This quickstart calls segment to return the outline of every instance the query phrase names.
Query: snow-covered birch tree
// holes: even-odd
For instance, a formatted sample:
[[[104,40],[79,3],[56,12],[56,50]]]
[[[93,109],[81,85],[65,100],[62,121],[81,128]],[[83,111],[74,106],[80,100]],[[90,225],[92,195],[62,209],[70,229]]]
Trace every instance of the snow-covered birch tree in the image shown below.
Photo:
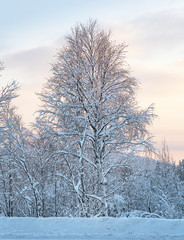
[[[151,150],[150,135],[148,128],[152,122],[154,115],[152,106],[142,110],[138,105],[136,99],[136,94],[138,86],[137,80],[130,75],[127,64],[125,60],[126,48],[125,44],[118,44],[111,40],[111,33],[104,31],[95,21],[91,20],[86,25],[80,24],[76,25],[68,36],[66,36],[66,42],[62,49],[58,51],[56,62],[52,65],[52,75],[45,85],[43,91],[39,94],[43,104],[39,117],[37,119],[37,125],[47,131],[48,136],[57,137],[60,146],[56,154],[60,154],[62,161],[67,163],[70,174],[67,176],[62,176],[72,185],[77,197],[80,209],[85,216],[89,215],[108,216],[108,199],[116,193],[121,187],[120,181],[116,181],[118,173],[125,164],[126,154],[131,152],[142,151],[145,147]]]
[[[0,107],[2,107],[6,104],[10,102],[13,98],[17,97],[17,95],[18,83],[17,83],[14,81],[11,82],[6,85],[6,86],[1,88],[0,93]],[[0,60],[0,78],[1,76],[1,72],[4,68],[4,66],[2,62]]]
[[[7,153],[3,143],[7,141],[5,131],[5,114],[7,117],[7,111],[10,111],[9,106],[11,102],[17,95],[18,84],[14,81],[13,81],[0,89],[0,182],[1,188],[0,186],[1,203],[0,207],[5,216],[13,216],[14,212],[14,202],[13,197],[14,199],[13,179],[13,175],[14,175],[11,161]],[[0,78],[1,76],[1,72],[4,68],[4,64],[0,61]],[[11,144],[9,147],[11,148]]]

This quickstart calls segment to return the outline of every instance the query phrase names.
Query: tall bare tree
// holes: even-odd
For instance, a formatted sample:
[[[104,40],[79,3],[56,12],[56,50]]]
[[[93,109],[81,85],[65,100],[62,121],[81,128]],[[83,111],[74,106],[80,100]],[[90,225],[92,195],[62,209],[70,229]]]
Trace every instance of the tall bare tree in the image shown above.
[[[57,59],[52,68],[52,76],[47,82],[40,96],[43,103],[43,107],[40,111],[40,115],[37,120],[39,126],[44,129],[53,137],[57,137],[59,144],[58,150],[56,154],[60,154],[62,161],[66,163],[70,171],[67,176],[63,176],[73,187],[77,197],[80,211],[85,215],[91,215],[107,216],[108,212],[108,199],[122,186],[117,179],[118,172],[125,164],[125,154],[145,148],[151,148],[150,135],[147,128],[152,122],[154,115],[152,106],[142,110],[139,107],[136,100],[136,92],[138,85],[137,80],[133,77],[131,77],[125,60],[126,44],[118,44],[112,41],[110,32],[104,31],[95,21],[91,20],[85,25],[81,24],[76,25],[72,30],[71,34],[66,37],[66,45],[58,52]]]

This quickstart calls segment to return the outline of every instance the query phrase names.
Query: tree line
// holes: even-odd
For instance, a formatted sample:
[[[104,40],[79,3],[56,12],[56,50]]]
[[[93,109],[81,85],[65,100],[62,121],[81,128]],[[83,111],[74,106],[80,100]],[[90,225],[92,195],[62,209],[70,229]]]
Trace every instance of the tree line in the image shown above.
[[[2,215],[11,217],[16,216],[43,217],[56,216],[82,217],[101,216],[110,216],[117,217],[138,214],[142,216],[149,216],[174,218],[183,217],[183,162],[178,166],[171,164],[165,144],[159,157],[160,161],[152,160],[151,169],[142,166],[145,160],[148,165],[149,159],[142,157],[149,152],[154,152],[151,135],[149,128],[155,116],[152,105],[145,109],[141,109],[136,99],[138,84],[136,78],[132,77],[126,61],[126,45],[111,41],[111,33],[104,30],[95,21],[91,20],[85,25],[77,24],[66,37],[65,45],[58,51],[56,60],[52,67],[52,75],[44,85],[42,92],[38,94],[42,102],[42,106],[38,110],[35,122],[30,129],[25,128],[20,117],[16,114],[16,110],[11,101],[16,97],[19,86],[14,81],[1,90],[0,95],[0,210]],[[4,70],[1,62],[0,69]]]

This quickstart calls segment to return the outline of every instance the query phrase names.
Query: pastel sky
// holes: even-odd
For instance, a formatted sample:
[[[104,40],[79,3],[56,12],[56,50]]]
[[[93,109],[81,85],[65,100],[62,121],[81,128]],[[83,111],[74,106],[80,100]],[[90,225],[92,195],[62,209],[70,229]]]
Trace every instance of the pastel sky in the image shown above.
[[[0,58],[5,64],[6,68],[1,79],[0,86],[4,85],[10,80],[15,79],[21,84],[20,97],[16,100],[16,104],[19,108],[18,112],[22,115],[23,121],[27,124],[34,120],[33,114],[40,104],[35,93],[41,91],[42,85],[50,74],[50,64],[55,60],[56,49],[61,48],[64,41],[64,36],[69,33],[71,28],[76,22],[80,22],[84,23],[91,18],[97,19],[100,25],[107,29],[111,28],[113,39],[128,44],[127,61],[130,66],[132,74],[140,81],[140,89],[138,93],[138,99],[141,106],[146,107],[153,103],[155,104],[155,112],[158,116],[151,128],[156,146],[160,146],[161,142],[165,139],[175,162],[184,157],[184,0],[178,0],[77,0],[0,0]]]

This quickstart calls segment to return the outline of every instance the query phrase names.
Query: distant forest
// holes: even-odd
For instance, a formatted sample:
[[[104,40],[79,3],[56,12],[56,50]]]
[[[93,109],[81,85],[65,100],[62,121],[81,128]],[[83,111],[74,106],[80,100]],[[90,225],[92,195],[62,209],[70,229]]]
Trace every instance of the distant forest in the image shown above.
[[[0,215],[10,217],[91,217],[95,216],[126,217],[136,216],[145,217],[184,218],[184,159],[177,166],[172,161],[165,141],[161,150],[157,152],[154,147],[149,129],[155,117],[153,104],[144,109],[139,106],[136,97],[138,82],[130,73],[126,58],[126,45],[117,43],[111,40],[111,34],[98,25],[96,21],[90,20],[86,25],[80,24],[73,27],[70,34],[66,36],[64,45],[57,53],[56,61],[52,65],[52,75],[46,82],[38,96],[43,104],[38,111],[34,123],[29,129],[25,127],[12,102],[18,95],[19,85],[15,81],[6,85],[0,92]],[[4,67],[3,63],[0,63],[1,74]]]

